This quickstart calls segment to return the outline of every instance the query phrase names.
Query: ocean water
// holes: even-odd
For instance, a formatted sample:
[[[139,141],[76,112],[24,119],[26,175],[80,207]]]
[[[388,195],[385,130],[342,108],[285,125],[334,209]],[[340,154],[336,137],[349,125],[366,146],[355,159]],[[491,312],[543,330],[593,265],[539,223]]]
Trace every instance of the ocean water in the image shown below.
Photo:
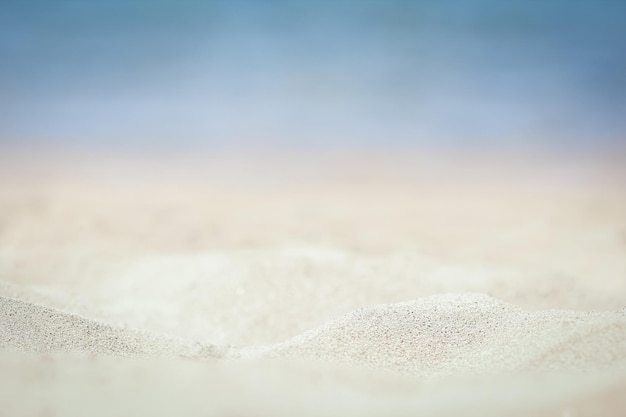
[[[550,143],[571,146],[592,146],[624,141],[626,124],[626,3],[618,0],[441,0],[235,1],[62,0],[56,1],[12,0],[0,4],[0,143],[59,142],[106,144],[237,145],[425,144],[502,145]]]

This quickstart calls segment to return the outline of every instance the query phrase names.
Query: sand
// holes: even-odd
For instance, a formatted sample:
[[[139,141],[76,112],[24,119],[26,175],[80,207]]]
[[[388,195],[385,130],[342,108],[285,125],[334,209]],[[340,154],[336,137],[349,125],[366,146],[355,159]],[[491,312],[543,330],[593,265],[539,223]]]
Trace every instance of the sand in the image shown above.
[[[0,167],[0,392],[4,393],[0,415],[298,415],[456,415],[569,416],[622,415],[626,413],[626,203],[620,155],[595,155],[430,153],[426,151],[232,155],[147,155],[5,150]]]

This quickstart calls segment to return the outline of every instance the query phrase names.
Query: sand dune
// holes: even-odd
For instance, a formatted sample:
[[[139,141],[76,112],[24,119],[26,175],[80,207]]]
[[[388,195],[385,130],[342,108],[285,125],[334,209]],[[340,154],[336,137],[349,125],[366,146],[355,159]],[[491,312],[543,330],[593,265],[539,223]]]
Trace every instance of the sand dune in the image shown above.
[[[247,358],[253,357],[292,358],[344,364],[373,369],[393,371],[422,377],[478,375],[502,372],[555,369],[565,371],[581,371],[626,366],[626,316],[625,312],[588,313],[554,310],[528,312],[494,298],[479,294],[443,294],[401,303],[368,306],[335,319],[288,340],[269,346],[218,346],[183,340],[138,330],[119,327],[35,304],[0,296],[0,348],[42,353],[71,352],[107,355],[136,356],[171,356],[216,357]]]
[[[20,351],[46,353],[71,352],[100,355],[118,355],[125,356],[148,355],[189,355],[193,353],[190,346],[169,337],[152,335],[138,330],[122,329],[61,311],[6,297],[0,297],[0,349],[10,349]]]
[[[140,164],[134,155],[127,162],[53,156],[33,160],[27,153],[16,159],[3,154],[0,166],[0,391],[3,395],[0,416],[164,415],[271,416],[305,415],[560,416],[624,415],[626,408],[626,229],[622,163],[559,164],[553,159],[489,165],[478,157],[464,164],[462,158],[444,164],[423,155],[334,159],[302,165],[292,158],[284,164],[242,164],[247,172],[237,172],[213,158],[211,166],[180,163],[176,176],[162,175],[160,164]]]
[[[555,369],[569,371],[586,371],[626,365],[626,316],[622,312],[608,313],[582,313],[555,310],[526,312],[514,306],[477,293],[456,295],[439,295],[404,303],[379,305],[363,308],[272,348],[269,356],[303,358],[344,363],[429,377],[444,375],[482,375],[506,371],[518,371]]]
[[[600,406],[609,411],[623,406],[622,394],[626,384],[626,316],[625,312],[585,313],[561,310],[527,311],[482,294],[442,294],[407,302],[364,307],[273,346],[223,347],[203,346],[137,330],[121,328],[43,306],[6,297],[0,298],[0,370],[13,381],[9,387],[5,378],[0,379],[3,389],[18,396],[27,394],[35,382],[48,394],[36,405],[13,400],[4,405],[12,413],[31,415],[46,412],[62,415],[125,413],[131,409],[162,416],[173,410],[171,405],[147,399],[162,392],[189,406],[189,415],[258,415],[260,411],[274,415],[335,415],[339,406],[345,412],[361,415],[426,413],[430,415],[456,415],[462,406],[465,415],[523,415],[530,412],[540,415],[566,415],[576,409],[578,415],[594,415]],[[135,393],[120,406],[106,405],[103,398],[118,398],[120,388]],[[187,382],[183,390],[164,382],[164,377]],[[286,392],[292,392],[286,404],[277,400]],[[538,384],[544,388],[538,392],[532,388]],[[45,354],[43,361],[32,354]],[[458,403],[451,405],[447,399],[454,398]],[[31,375],[48,375],[43,380]],[[578,414],[585,408],[589,414]]]
[[[528,273],[523,269],[468,262],[451,263],[416,251],[387,254],[371,254],[355,253],[334,247],[296,245],[280,248],[210,251],[187,254],[148,255],[112,261],[113,270],[85,276],[80,282],[41,281],[19,285],[0,281],[0,294],[56,308],[90,318],[209,344],[243,346],[276,344],[364,306],[394,303],[445,293],[484,293],[527,310],[558,309],[608,311],[623,308],[626,297],[626,280],[592,279],[542,271]]]

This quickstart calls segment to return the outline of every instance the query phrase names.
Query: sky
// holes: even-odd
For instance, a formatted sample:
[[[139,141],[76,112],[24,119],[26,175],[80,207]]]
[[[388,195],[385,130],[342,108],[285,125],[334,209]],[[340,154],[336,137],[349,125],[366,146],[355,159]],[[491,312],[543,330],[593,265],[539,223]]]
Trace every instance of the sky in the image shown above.
[[[114,0],[106,1],[72,0],[9,0],[0,2],[0,142],[115,144],[238,145],[259,144],[313,145],[379,143],[494,145],[546,143],[589,146],[626,140],[626,2],[619,0],[334,0],[234,0],[214,1]]]

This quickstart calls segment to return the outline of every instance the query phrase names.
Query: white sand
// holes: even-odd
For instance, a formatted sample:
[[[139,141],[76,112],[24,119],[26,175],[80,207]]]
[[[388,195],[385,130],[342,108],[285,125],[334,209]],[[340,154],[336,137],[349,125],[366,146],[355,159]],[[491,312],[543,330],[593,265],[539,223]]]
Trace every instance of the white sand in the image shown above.
[[[619,164],[611,160],[518,159],[487,165],[477,155],[437,160],[418,155],[352,155],[347,159],[322,157],[309,163],[250,160],[240,166],[215,160],[170,162],[168,174],[162,174],[163,166],[134,157],[125,160],[49,157],[5,152],[0,177],[0,390],[4,395],[0,415],[494,415],[547,416],[622,415],[626,410],[626,201]]]
[[[153,335],[137,330],[119,328],[56,310],[10,298],[0,297],[0,349],[42,353],[71,352],[99,355],[137,356],[150,355],[157,356],[194,355],[201,350],[198,346],[193,347],[170,337]]]

